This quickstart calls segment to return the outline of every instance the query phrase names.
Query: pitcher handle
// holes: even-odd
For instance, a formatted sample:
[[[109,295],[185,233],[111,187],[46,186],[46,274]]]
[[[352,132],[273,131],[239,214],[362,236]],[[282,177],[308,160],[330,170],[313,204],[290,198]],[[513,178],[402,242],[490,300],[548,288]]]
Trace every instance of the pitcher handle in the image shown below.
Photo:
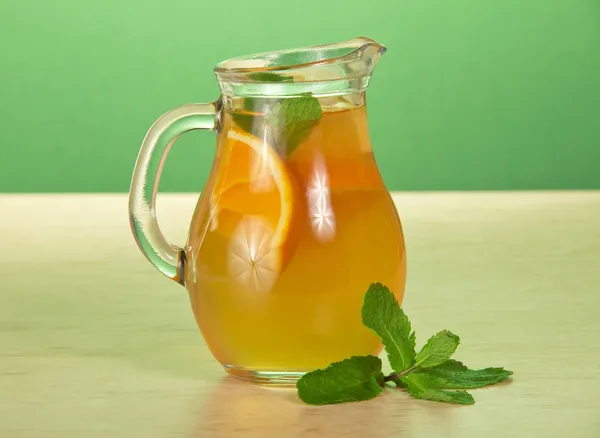
[[[217,102],[208,104],[188,104],[173,109],[162,115],[151,127],[143,140],[135,166],[130,188],[129,201],[129,214],[132,231],[135,239],[140,249],[147,259],[163,274],[183,285],[183,272],[185,261],[185,254],[182,248],[168,243],[158,225],[155,212],[155,204],[162,168],[171,147],[177,138],[183,134],[192,130],[216,130],[218,107]]]

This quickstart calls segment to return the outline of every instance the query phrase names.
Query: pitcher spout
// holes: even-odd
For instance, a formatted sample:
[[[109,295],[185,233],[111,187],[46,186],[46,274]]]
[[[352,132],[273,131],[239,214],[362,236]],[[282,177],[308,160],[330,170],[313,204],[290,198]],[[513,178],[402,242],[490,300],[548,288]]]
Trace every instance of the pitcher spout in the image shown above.
[[[362,43],[362,44],[358,50],[362,59],[364,60],[365,68],[365,73],[369,75],[372,74],[372,71],[382,55],[386,53],[387,48],[381,44],[369,38],[365,37],[360,37],[355,39]]]

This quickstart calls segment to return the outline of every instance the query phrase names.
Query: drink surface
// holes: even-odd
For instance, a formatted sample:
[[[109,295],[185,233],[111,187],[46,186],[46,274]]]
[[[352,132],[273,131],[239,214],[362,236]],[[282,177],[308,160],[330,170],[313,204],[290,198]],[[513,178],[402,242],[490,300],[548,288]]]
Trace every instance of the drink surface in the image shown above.
[[[341,110],[323,101],[320,119],[300,141],[284,150],[273,142],[272,127],[259,114],[231,106],[223,109],[218,149],[210,179],[195,212],[186,249],[187,261],[185,279],[196,320],[215,357],[224,365],[257,370],[310,370],[356,354],[377,354],[381,348],[378,338],[362,325],[360,312],[365,291],[372,282],[382,282],[395,292],[401,303],[404,291],[406,265],[403,235],[398,215],[376,167],[368,135],[366,112],[362,97],[357,104]],[[255,125],[250,129],[240,121],[248,116]]]

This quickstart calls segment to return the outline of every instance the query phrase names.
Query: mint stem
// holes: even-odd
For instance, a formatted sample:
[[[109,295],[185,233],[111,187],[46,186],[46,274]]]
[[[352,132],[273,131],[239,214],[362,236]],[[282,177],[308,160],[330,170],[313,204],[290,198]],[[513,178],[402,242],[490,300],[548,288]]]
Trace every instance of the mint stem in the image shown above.
[[[399,380],[402,376],[401,377],[400,373],[394,373],[390,375],[389,375],[384,378],[384,382],[394,381]]]
[[[412,366],[406,370],[399,373],[393,373],[389,375],[384,378],[384,382],[394,381],[398,381],[399,380],[404,376],[415,370],[418,367],[414,366]]]

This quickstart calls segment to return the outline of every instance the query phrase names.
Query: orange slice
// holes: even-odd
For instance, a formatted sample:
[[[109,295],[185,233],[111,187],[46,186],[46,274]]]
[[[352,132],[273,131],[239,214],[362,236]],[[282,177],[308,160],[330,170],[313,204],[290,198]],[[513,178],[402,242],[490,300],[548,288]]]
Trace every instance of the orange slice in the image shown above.
[[[238,129],[232,129],[227,134],[226,140],[223,145],[221,163],[217,174],[210,201],[212,214],[211,229],[225,237],[227,241],[227,262],[229,277],[252,290],[266,292],[271,290],[279,276],[287,264],[295,246],[291,238],[298,195],[293,179],[284,162],[273,148],[261,139]]]

